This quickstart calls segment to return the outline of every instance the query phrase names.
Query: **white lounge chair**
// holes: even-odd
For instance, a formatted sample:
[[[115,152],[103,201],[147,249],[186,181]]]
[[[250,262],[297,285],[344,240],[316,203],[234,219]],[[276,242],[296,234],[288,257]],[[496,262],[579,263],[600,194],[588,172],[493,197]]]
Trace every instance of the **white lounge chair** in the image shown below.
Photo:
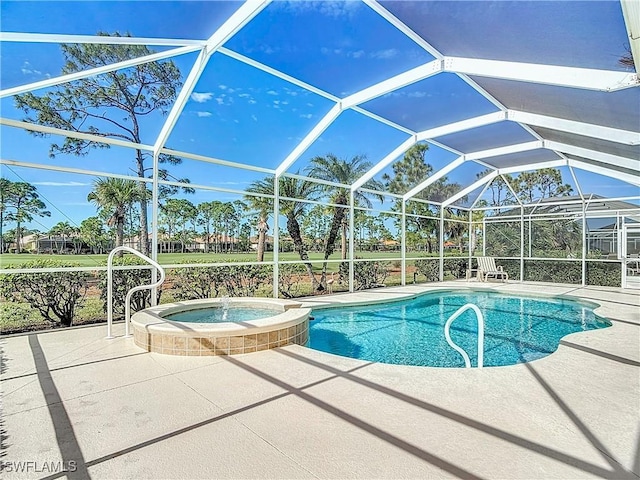
[[[505,282],[508,281],[508,273],[504,271],[503,266],[496,266],[494,257],[477,257],[478,262],[479,278],[483,281],[487,281],[490,276],[496,279],[500,279]]]

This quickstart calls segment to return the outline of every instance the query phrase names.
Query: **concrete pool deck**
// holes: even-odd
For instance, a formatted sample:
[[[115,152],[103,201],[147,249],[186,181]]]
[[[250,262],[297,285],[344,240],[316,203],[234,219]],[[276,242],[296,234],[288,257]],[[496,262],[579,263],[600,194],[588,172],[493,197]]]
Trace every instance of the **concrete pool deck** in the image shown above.
[[[128,339],[105,340],[106,325],[1,338],[2,409],[0,419],[2,478],[234,478],[528,478],[640,478],[640,302],[637,291],[608,288],[515,283],[461,282],[389,288],[304,299],[304,306],[393,298],[441,288],[487,288],[511,293],[564,294],[589,299],[603,305],[596,313],[611,319],[614,327],[566,336],[555,354],[528,364],[484,369],[445,369],[388,365],[334,356],[295,345],[232,357],[177,357],[145,352]],[[117,323],[113,333],[121,336],[125,327]]]

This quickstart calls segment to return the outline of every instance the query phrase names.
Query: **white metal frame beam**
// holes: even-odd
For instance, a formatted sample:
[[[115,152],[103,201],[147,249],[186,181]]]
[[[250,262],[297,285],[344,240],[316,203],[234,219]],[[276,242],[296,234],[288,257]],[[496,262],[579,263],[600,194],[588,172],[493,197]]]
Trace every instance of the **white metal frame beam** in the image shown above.
[[[365,174],[353,183],[351,187],[351,191],[355,191],[363,185],[410,148],[417,142],[416,136],[414,135],[406,140],[376,164]]]
[[[621,0],[621,5],[624,19],[626,26],[631,50],[636,72],[640,72],[640,2],[637,0]]]
[[[580,161],[572,159],[568,159],[568,166],[588,171],[609,177],[618,179],[636,186],[640,186],[640,177],[632,175],[622,172]]]
[[[507,146],[484,150],[482,151],[472,152],[464,155],[465,160],[481,160],[487,158],[504,155],[523,152],[543,148],[543,141],[531,141]]]
[[[545,147],[549,149],[577,156],[592,159],[604,163],[637,171],[640,169],[640,160],[609,154],[571,145],[550,141],[545,141]]]
[[[407,201],[441,178],[446,175],[465,162],[463,155],[441,169],[431,175],[425,180],[421,183],[413,188],[403,195],[403,201]]]
[[[159,46],[191,46],[202,47],[206,44],[206,40],[186,39],[178,39],[134,37],[130,37],[124,36],[118,37],[102,35],[72,35],[50,34],[11,32],[0,32],[0,42],[42,43],[63,44],[111,44],[134,45]]]
[[[301,141],[294,149],[281,163],[277,168],[275,174],[276,178],[280,177],[324,131],[339,116],[342,111],[341,104],[337,102],[331,109],[316,125]]]
[[[442,203],[442,207],[445,208],[450,205],[479,188],[492,181],[498,175],[498,171],[493,171],[488,174],[475,182],[449,198]]]
[[[247,0],[222,24],[206,42],[206,44],[196,60],[162,128],[154,145],[154,155],[157,155],[164,146],[168,138],[192,91],[205,68],[211,55],[238,31],[259,13],[270,3],[270,0]]]
[[[496,112],[471,118],[426,130],[417,133],[417,140],[420,141],[427,140],[454,133],[466,130],[484,126],[503,121],[507,119],[506,113],[501,111]]]
[[[639,85],[636,73],[560,66],[492,60],[457,57],[444,57],[444,71],[455,73],[534,83],[603,91],[614,91]]]
[[[65,137],[74,138],[128,148],[144,150],[149,151],[153,151],[153,146],[144,144],[140,144],[133,142],[90,134],[65,130],[58,128],[9,119],[4,118],[0,118],[0,125],[4,125],[23,129],[27,131],[31,131],[55,135],[59,135]]]
[[[435,60],[419,66],[359,91],[342,99],[343,110],[361,104],[388,93],[425,79],[442,71],[442,60]]]
[[[146,63],[149,63],[200,50],[203,47],[197,46],[188,46],[174,49],[128,60],[69,74],[59,76],[15,87],[5,89],[0,91],[0,98],[16,95],[39,89],[46,88],[69,82],[78,80]]]
[[[516,110],[507,110],[507,119],[515,122],[552,129],[564,132],[596,138],[623,144],[634,145],[640,144],[640,132],[629,131],[598,125],[553,117]]]

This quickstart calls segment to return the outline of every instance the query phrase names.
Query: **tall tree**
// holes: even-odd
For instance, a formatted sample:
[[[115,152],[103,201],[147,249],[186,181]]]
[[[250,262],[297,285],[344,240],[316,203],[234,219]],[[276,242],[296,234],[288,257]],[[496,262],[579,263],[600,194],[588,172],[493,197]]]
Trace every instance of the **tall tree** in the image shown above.
[[[107,225],[116,228],[116,236],[115,247],[123,246],[124,240],[123,235],[127,209],[135,202],[140,201],[141,196],[147,199],[146,190],[140,189],[140,182],[135,181],[109,177],[110,178],[98,178],[93,181],[93,191],[89,193],[87,199],[97,205],[99,209],[104,211],[110,215],[107,221]],[[123,252],[119,252],[120,257]]]
[[[5,222],[16,222],[15,235],[16,253],[21,253],[21,234],[22,230],[21,225],[25,222],[32,221],[34,216],[44,217],[48,217],[52,214],[46,210],[46,205],[39,197],[36,187],[26,182],[12,182],[5,179],[0,185],[1,192],[0,195],[2,202],[0,211],[2,215],[0,221],[0,225]],[[2,235],[0,226],[0,228],[0,238]]]
[[[340,159],[331,153],[326,155],[312,158],[308,172],[310,176],[338,184],[351,185],[371,169],[371,164],[363,154],[348,159]],[[320,186],[329,196],[330,203],[335,204],[331,224],[325,245],[324,254],[324,260],[321,281],[322,288],[326,288],[326,280],[327,260],[334,250],[339,231],[341,235],[341,258],[345,261],[347,254],[347,234],[348,222],[347,207],[349,200],[349,192],[348,188],[326,185]],[[374,194],[358,191],[354,192],[354,203],[359,206],[372,207],[371,198],[377,198],[381,203],[384,198],[382,194]],[[383,190],[382,182],[372,179],[365,183],[362,187],[373,190]]]
[[[433,173],[433,167],[425,160],[429,148],[428,144],[418,143],[407,150],[402,160],[396,162],[392,165],[393,175],[385,174],[383,180],[388,191],[397,194],[404,194],[427,179]],[[408,201],[406,205],[406,213],[411,214],[406,217],[407,232],[408,238],[412,238],[416,242],[423,243],[428,253],[432,253],[434,249],[434,240],[438,234],[439,222],[435,217],[438,211],[432,206],[422,202]],[[448,178],[444,176],[417,194],[414,198],[422,200],[429,200],[439,202],[449,197],[458,187],[449,183]],[[397,201],[393,210],[401,210],[401,204]]]
[[[303,263],[311,281],[314,291],[320,285],[313,271],[309,258],[307,250],[302,238],[300,224],[301,218],[310,204],[302,201],[292,200],[280,200],[280,213],[287,218],[286,228],[292,239],[295,249]],[[313,200],[317,198],[319,188],[319,184],[305,180],[289,177],[279,177],[279,196],[301,200]],[[247,195],[246,201],[261,213],[261,219],[266,220],[267,212],[273,211],[273,199],[268,197],[260,197]],[[274,177],[269,177],[254,182],[247,188],[247,192],[270,196],[274,196]],[[274,232],[275,236],[279,232]]]
[[[79,230],[80,239],[92,249],[93,253],[103,253],[107,242],[107,237],[103,227],[103,223],[97,216],[92,216],[82,221]]]
[[[50,229],[49,233],[50,235],[61,236],[62,240],[61,248],[57,248],[58,253],[64,253],[66,249],[66,245],[67,237],[73,234],[73,228],[71,224],[67,221],[63,222],[59,222]],[[57,247],[57,241],[56,244]]]
[[[138,144],[142,143],[142,119],[155,112],[165,115],[174,102],[181,84],[179,68],[171,61],[143,63],[129,68],[71,82],[56,87],[42,96],[26,93],[15,97],[15,105],[27,115],[26,121],[77,132],[126,140]],[[61,48],[65,61],[61,74],[69,74],[152,54],[152,50],[143,45],[101,44],[63,44]],[[93,148],[110,148],[107,144],[81,139],[66,137],[62,144],[53,143],[50,148],[50,155],[62,154],[87,155]],[[139,194],[141,251],[148,255],[148,224],[147,215],[148,195]],[[151,155],[140,149],[135,149],[136,171],[139,177],[145,177],[149,169],[146,164]],[[162,164],[173,165],[181,163],[181,159],[171,155],[161,154],[158,161]],[[177,189],[161,185],[161,194],[166,194]],[[166,169],[159,170],[161,180],[171,177]],[[142,182],[135,186],[142,191],[146,188]],[[131,35],[115,32],[112,36],[118,37]],[[104,32],[97,33],[103,36],[111,35]],[[187,183],[186,179],[178,180]]]

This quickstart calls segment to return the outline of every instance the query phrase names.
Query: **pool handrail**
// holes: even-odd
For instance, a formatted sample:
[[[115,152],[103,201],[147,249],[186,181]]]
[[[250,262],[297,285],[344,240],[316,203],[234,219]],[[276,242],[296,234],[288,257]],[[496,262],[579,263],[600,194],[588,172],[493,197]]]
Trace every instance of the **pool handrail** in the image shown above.
[[[160,277],[158,281],[152,284],[134,287],[127,292],[125,299],[125,337],[130,337],[130,301],[132,294],[137,291],[156,288],[164,282],[165,278],[165,272],[163,267],[149,257],[130,247],[126,246],[120,246],[113,249],[108,256],[107,269],[107,338],[114,338],[112,335],[113,311],[113,259],[116,253],[122,251],[126,251],[135,255],[149,263],[159,271]]]
[[[446,322],[444,329],[445,337],[450,346],[461,354],[465,363],[465,368],[471,368],[471,364],[469,356],[463,349],[453,342],[450,336],[450,326],[454,320],[467,310],[471,309],[475,312],[478,324],[478,363],[477,368],[483,368],[484,328],[484,316],[478,307],[474,304],[469,303],[459,308],[454,314],[452,314]]]

